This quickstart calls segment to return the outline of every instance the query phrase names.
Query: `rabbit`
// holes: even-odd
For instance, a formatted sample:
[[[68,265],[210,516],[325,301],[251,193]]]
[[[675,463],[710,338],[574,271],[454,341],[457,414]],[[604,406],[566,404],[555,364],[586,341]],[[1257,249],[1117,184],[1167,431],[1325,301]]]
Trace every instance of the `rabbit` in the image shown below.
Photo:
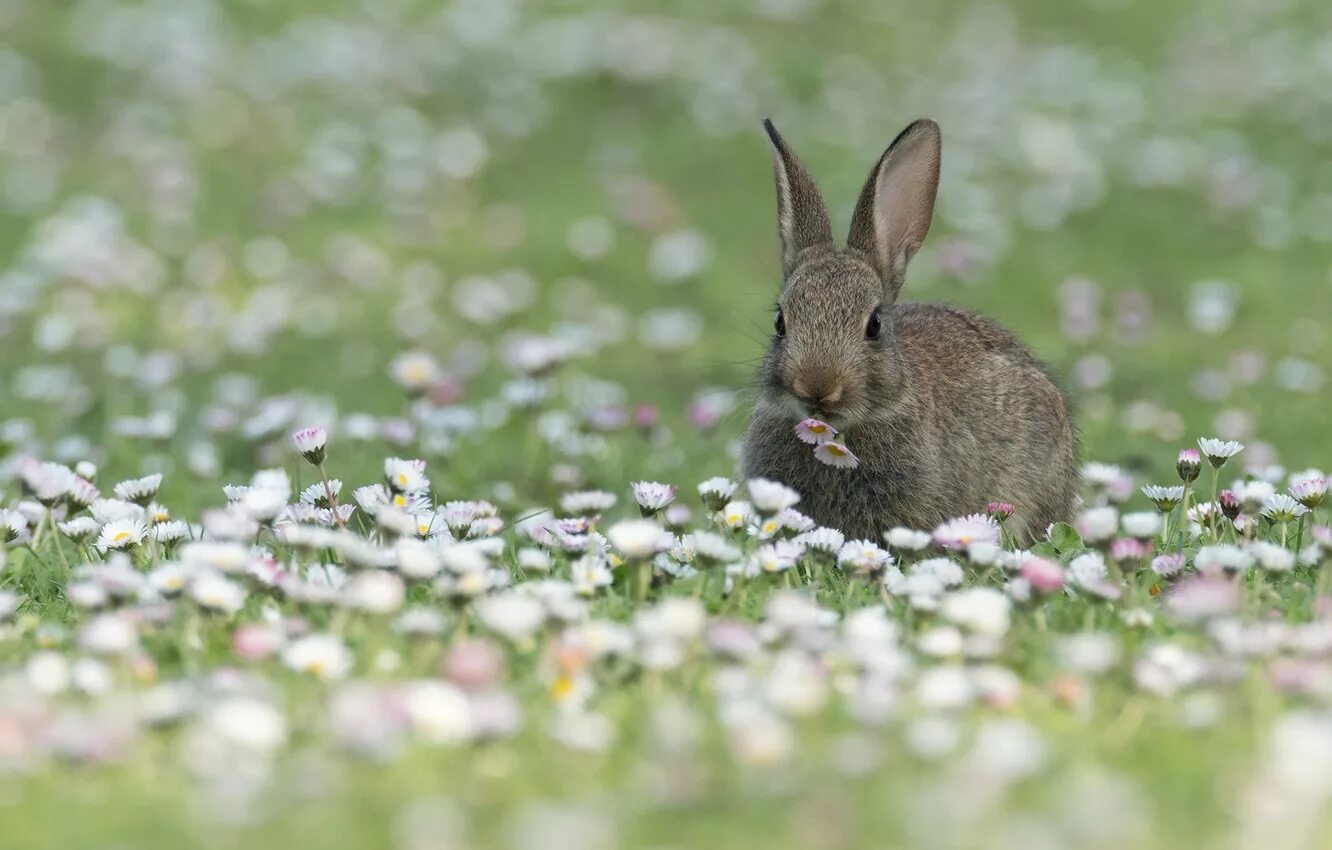
[[[846,248],[835,246],[825,203],[812,177],[767,119],[763,120],[773,155],[784,284],[777,303],[773,337],[759,370],[758,399],[742,443],[742,471],[746,479],[765,478],[783,483],[802,494],[798,508],[821,525],[839,529],[850,539],[876,540],[893,526],[930,530],[946,519],[984,511],[991,501],[1009,502],[1015,509],[1005,526],[1019,541],[1032,541],[1072,512],[1077,465],[1074,428],[1066,398],[1035,356],[998,323],[950,305],[897,302],[907,267],[931,226],[941,164],[941,132],[934,120],[919,119],[901,132],[871,170],[853,214]],[[822,463],[795,435],[795,425],[807,417],[831,424],[860,462],[854,470]]]

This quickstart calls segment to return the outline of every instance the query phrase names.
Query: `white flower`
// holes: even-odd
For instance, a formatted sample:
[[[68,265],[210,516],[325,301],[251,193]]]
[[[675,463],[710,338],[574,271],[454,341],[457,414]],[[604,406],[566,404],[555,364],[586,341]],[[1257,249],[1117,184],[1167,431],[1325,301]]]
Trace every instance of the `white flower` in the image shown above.
[[[855,540],[844,543],[838,552],[837,563],[844,569],[849,569],[859,572],[873,572],[893,564],[893,558],[891,554],[867,540]]]
[[[298,452],[310,463],[316,465],[322,464],[326,454],[327,431],[324,427],[316,426],[301,429],[293,432],[292,437],[293,444]]]
[[[693,534],[693,544],[696,559],[702,559],[718,563],[732,561],[741,556],[740,549],[732,544],[722,535],[709,531],[700,531]]]
[[[57,503],[68,493],[74,482],[75,474],[67,467],[54,463],[44,463],[30,458],[19,465],[19,476],[23,484],[37,501],[49,507]]]
[[[531,572],[547,572],[553,568],[553,557],[544,550],[531,547],[519,548],[516,557],[517,563],[520,569]]]
[[[385,459],[384,470],[385,478],[390,489],[396,493],[409,494],[426,493],[430,488],[430,484],[425,474],[425,462],[421,460],[405,460],[397,457]]]
[[[528,640],[544,624],[546,613],[544,605],[537,599],[525,593],[510,591],[481,599],[476,604],[476,611],[480,622],[488,628],[514,641]]]
[[[611,585],[613,578],[610,569],[601,557],[596,555],[585,555],[572,563],[570,569],[570,579],[576,591],[580,595],[589,597],[594,595],[599,588]]]
[[[711,510],[720,510],[733,496],[738,486],[735,482],[727,478],[718,476],[705,480],[698,485],[697,490],[704,504]]]
[[[902,552],[922,550],[930,544],[932,539],[931,535],[927,532],[900,527],[896,527],[884,533],[884,539],[890,547]]]
[[[354,574],[342,588],[341,597],[342,604],[353,609],[376,615],[385,615],[393,613],[401,608],[405,600],[406,591],[404,582],[397,574],[384,570],[367,570]]]
[[[1264,541],[1254,541],[1248,545],[1248,551],[1263,569],[1276,572],[1284,572],[1292,570],[1296,563],[1295,553],[1277,544]]]
[[[674,500],[676,493],[676,486],[659,482],[639,481],[631,484],[635,501],[643,510],[655,513],[663,509]]]
[[[800,499],[800,495],[794,490],[781,483],[767,479],[755,478],[747,482],[748,491],[753,505],[760,512],[766,514],[774,514],[783,509],[793,507]]]
[[[1249,553],[1231,544],[1201,546],[1195,557],[1195,565],[1200,572],[1233,571],[1246,571],[1254,564],[1254,558]]]
[[[1010,598],[997,589],[986,587],[970,587],[945,595],[939,611],[943,617],[953,623],[980,634],[997,637],[1004,635],[1009,627],[1009,614],[1011,606]]]
[[[1080,514],[1075,521],[1075,527],[1082,539],[1089,543],[1103,542],[1113,538],[1118,527],[1119,520],[1117,510],[1109,506],[1088,509]]]
[[[189,584],[189,595],[200,607],[230,615],[236,613],[244,604],[247,594],[243,586],[211,571],[205,571],[195,576]]]
[[[175,542],[185,538],[189,535],[189,525],[183,521],[167,521],[155,525],[152,530],[155,541],[164,543]]]
[[[799,534],[793,539],[798,543],[811,550],[833,553],[839,552],[845,541],[843,533],[834,528],[819,527]]]
[[[973,542],[982,542],[998,544],[1000,537],[999,525],[993,518],[985,514],[978,513],[948,520],[937,527],[933,533],[933,539],[941,547],[957,550],[964,549]]]
[[[564,513],[575,516],[583,516],[603,513],[613,507],[618,499],[613,492],[595,491],[576,491],[567,493],[562,496],[560,502],[560,508]]]
[[[27,530],[27,518],[19,511],[7,509],[0,509],[0,544],[11,542],[19,537]],[[71,534],[64,528],[71,523],[60,523],[61,530],[69,536],[76,539],[83,539],[96,532],[99,527],[95,520],[87,518],[79,518],[85,523],[91,523],[91,530],[87,530],[85,525],[81,534]]]
[[[92,652],[108,654],[123,654],[138,646],[138,633],[132,621],[127,617],[119,613],[108,613],[96,616],[89,620],[79,632],[78,641],[80,646]]]
[[[674,538],[654,521],[646,519],[620,521],[611,526],[607,531],[607,538],[615,549],[628,560],[645,560],[658,552],[670,548]]]
[[[1066,574],[1070,581],[1079,586],[1089,588],[1097,586],[1106,580],[1108,572],[1104,557],[1098,552],[1087,552],[1073,559],[1068,565]]]
[[[477,725],[472,706],[467,697],[460,689],[449,683],[436,680],[423,679],[410,682],[402,689],[402,705],[413,730],[427,743],[439,745],[453,744],[468,740],[475,734]]]
[[[1199,438],[1198,444],[1203,454],[1207,456],[1213,467],[1219,468],[1225,464],[1227,460],[1234,456],[1244,449],[1244,445],[1236,441],[1225,441],[1214,438]]]
[[[1262,515],[1269,518],[1274,522],[1290,522],[1308,513],[1308,509],[1289,495],[1282,493],[1277,493],[1268,498],[1261,511]]]
[[[97,499],[89,507],[89,513],[102,525],[119,520],[137,519],[142,521],[146,520],[146,513],[143,507],[129,502],[111,499]]]
[[[1155,537],[1161,530],[1163,521],[1160,513],[1148,511],[1138,511],[1124,514],[1120,518],[1121,527],[1127,536],[1139,539],[1147,539]]]
[[[911,567],[910,577],[930,576],[938,580],[945,587],[954,587],[962,584],[965,576],[961,566],[946,556],[921,560]]]
[[[113,489],[116,497],[124,501],[145,505],[153,500],[159,490],[163,479],[161,472],[140,478],[127,480],[117,483]]]
[[[344,678],[350,673],[354,660],[350,651],[340,638],[332,635],[318,633],[305,636],[287,645],[282,652],[282,661],[288,668],[301,672],[307,673],[324,680],[339,680]]]
[[[102,529],[96,544],[97,548],[103,553],[113,550],[121,550],[141,544],[149,531],[142,519],[123,519],[107,523]]]
[[[217,736],[228,745],[256,755],[265,755],[276,751],[287,741],[287,724],[284,715],[270,703],[251,696],[230,696],[209,708],[203,718],[203,723],[209,734]]]
[[[394,548],[395,560],[400,573],[409,579],[422,580],[432,578],[442,570],[443,563],[439,553],[434,545],[411,537],[401,537],[395,543]]]
[[[721,512],[724,524],[729,528],[735,529],[745,527],[754,514],[753,506],[748,502],[737,500],[726,503]]]
[[[397,355],[391,363],[389,369],[392,379],[401,386],[410,391],[418,392],[437,382],[441,376],[440,366],[434,357],[428,353],[420,351],[410,351]]]

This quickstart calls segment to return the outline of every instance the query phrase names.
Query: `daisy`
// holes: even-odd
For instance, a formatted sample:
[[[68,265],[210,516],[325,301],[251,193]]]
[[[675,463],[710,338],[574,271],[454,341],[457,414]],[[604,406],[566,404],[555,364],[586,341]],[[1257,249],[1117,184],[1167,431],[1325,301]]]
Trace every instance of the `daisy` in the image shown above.
[[[1144,511],[1125,513],[1120,518],[1120,525],[1126,535],[1132,538],[1143,540],[1152,538],[1160,533],[1163,523],[1162,517],[1159,513]]]
[[[1309,509],[1289,495],[1277,493],[1269,498],[1261,510],[1261,514],[1274,522],[1288,523],[1308,513]]]
[[[859,467],[859,460],[845,445],[834,442],[825,442],[816,446],[814,450],[814,457],[823,463],[837,468],[852,469]]]
[[[575,590],[580,596],[589,597],[594,596],[597,590],[611,584],[613,577],[609,567],[601,557],[593,555],[585,555],[572,563],[570,567],[570,580]]]
[[[85,478],[74,476],[67,495],[68,502],[75,508],[85,508],[100,497],[100,493],[97,487]]]
[[[1328,488],[1327,479],[1320,473],[1293,478],[1289,491],[1290,495],[1304,507],[1312,509],[1319,507],[1325,498]]]
[[[794,541],[808,549],[812,549],[816,552],[823,552],[832,553],[839,552],[847,538],[839,530],[826,528],[817,528],[798,534]]]
[[[25,491],[44,506],[51,507],[59,503],[73,486],[75,475],[69,468],[59,464],[42,462],[29,458],[21,463],[19,469],[19,477]]]
[[[101,525],[91,516],[81,516],[58,524],[60,531],[76,543],[85,543],[96,535],[101,530]],[[0,511],[0,536],[4,531],[3,511]]]
[[[762,545],[756,551],[754,557],[759,567],[763,572],[772,573],[785,572],[793,567],[803,553],[803,546],[793,541],[779,541],[775,543]]]
[[[930,544],[932,536],[927,532],[900,527],[896,527],[884,533],[884,539],[890,547],[901,552],[922,550]]]
[[[1179,573],[1185,565],[1185,559],[1182,553],[1169,553],[1155,556],[1150,564],[1153,572],[1162,577],[1168,578]]]
[[[646,519],[618,521],[607,530],[606,535],[614,548],[624,557],[629,560],[643,560],[670,546],[674,539],[655,522]]]
[[[1198,444],[1203,454],[1206,455],[1213,468],[1218,469],[1225,465],[1227,461],[1245,448],[1243,444],[1233,440],[1225,441],[1214,438],[1199,438]]]
[[[247,594],[243,586],[215,572],[205,571],[196,575],[189,582],[189,596],[200,608],[228,615],[235,614],[243,607]],[[159,577],[170,586],[174,584],[175,579],[169,575]]]
[[[1053,592],[1062,588],[1064,584],[1064,570],[1058,563],[1036,556],[1030,556],[1023,560],[1019,566],[1020,576],[1027,581],[1032,589],[1044,592]]]
[[[310,485],[301,491],[298,498],[300,502],[322,508],[329,508],[329,492],[336,500],[340,495],[343,484],[340,479],[333,478],[327,480],[327,486],[321,481]]]
[[[389,367],[390,375],[395,382],[413,394],[424,392],[430,385],[440,381],[441,370],[437,360],[428,353],[420,351],[408,351],[400,354],[394,358]]]
[[[602,513],[613,507],[617,500],[616,494],[605,491],[592,490],[570,492],[563,495],[560,500],[560,508],[565,513],[579,516]]]
[[[354,490],[352,495],[357,504],[366,515],[373,517],[381,507],[390,503],[391,496],[387,488],[381,484],[374,484],[360,487]],[[321,490],[323,485],[319,485]]]
[[[324,461],[326,454],[327,431],[324,427],[316,426],[301,429],[292,433],[291,437],[296,450],[310,463],[319,467]]]
[[[796,491],[785,485],[775,481],[759,478],[748,480],[747,487],[754,507],[759,511],[765,514],[774,514],[786,508],[792,507],[800,500],[800,496]]]
[[[728,528],[736,529],[745,527],[754,513],[753,507],[749,502],[737,500],[726,503],[721,512],[722,520]]]
[[[154,525],[153,534],[156,541],[166,543],[172,543],[186,538],[189,533],[189,528],[187,523],[183,521],[168,521]]]
[[[12,542],[22,535],[27,527],[27,521],[23,514],[15,510],[5,509],[0,509],[0,544]],[[82,518],[93,525],[92,533],[99,527],[96,521],[89,518]],[[61,523],[62,530],[66,523]]]
[[[938,526],[933,533],[934,542],[945,549],[961,550],[976,542],[998,544],[1000,539],[999,523],[990,516],[978,513],[967,516],[951,519]]]
[[[1190,448],[1179,450],[1177,461],[1177,472],[1180,478],[1187,483],[1195,481],[1199,476],[1201,469],[1201,458],[1198,450]]]
[[[692,535],[695,554],[696,559],[716,563],[723,563],[733,561],[741,555],[740,550],[721,535],[710,531],[698,531]]]
[[[710,510],[717,511],[722,509],[735,493],[738,485],[729,479],[718,476],[706,480],[700,483],[697,488],[699,494],[706,507]]]
[[[394,493],[403,494],[421,493],[429,490],[430,486],[429,482],[425,475],[425,460],[406,460],[394,457],[386,459],[384,463],[384,473],[388,486]]]
[[[1236,494],[1230,489],[1220,490],[1218,497],[1218,504],[1222,513],[1230,520],[1233,521],[1239,516],[1241,508],[1240,501]]]
[[[159,491],[163,478],[162,473],[156,473],[141,478],[122,481],[116,484],[113,489],[116,496],[120,500],[145,506],[153,500]]]
[[[1296,554],[1277,544],[1264,541],[1254,541],[1247,547],[1249,552],[1263,569],[1274,572],[1288,572],[1296,566]]]
[[[1103,542],[1112,538],[1117,530],[1119,519],[1117,511],[1114,507],[1102,506],[1087,510],[1078,515],[1075,521],[1075,526],[1081,538],[1088,543],[1094,543]]]
[[[1141,488],[1141,492],[1154,503],[1159,511],[1164,514],[1172,512],[1182,499],[1184,494],[1184,485],[1146,485]]]
[[[893,558],[891,554],[867,540],[856,540],[844,543],[838,551],[837,560],[838,565],[845,569],[849,568],[857,572],[866,573],[872,573],[893,564]]]
[[[662,510],[674,500],[676,495],[676,486],[657,482],[639,481],[631,485],[634,498],[644,516],[654,515]]]
[[[350,673],[354,660],[351,652],[340,638],[332,635],[318,633],[305,636],[293,642],[284,648],[281,657],[284,664],[290,669],[309,674],[326,681],[343,679]]]
[[[803,442],[813,445],[818,445],[829,442],[839,433],[832,425],[813,419],[804,419],[795,426],[796,436]]]
[[[141,519],[132,518],[117,520],[106,524],[102,529],[96,544],[97,548],[104,553],[114,550],[121,550],[141,544],[148,533],[147,525]]]

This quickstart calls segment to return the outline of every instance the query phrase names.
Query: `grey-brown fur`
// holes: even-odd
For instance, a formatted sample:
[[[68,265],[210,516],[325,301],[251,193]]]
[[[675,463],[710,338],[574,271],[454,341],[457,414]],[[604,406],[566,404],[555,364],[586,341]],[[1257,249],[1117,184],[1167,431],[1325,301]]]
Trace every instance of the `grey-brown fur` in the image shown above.
[[[989,501],[1007,501],[1017,508],[1010,526],[1021,535],[1036,535],[1071,512],[1076,472],[1074,432],[1065,398],[1032,354],[999,324],[956,307],[895,301],[909,260],[929,230],[938,178],[940,139],[935,123],[920,120],[903,131],[872,170],[854,214],[847,248],[834,246],[823,200],[807,171],[768,123],[773,150],[785,284],[778,304],[786,335],[775,335],[761,367],[760,397],[744,440],[743,475],[779,480],[802,493],[801,509],[823,525],[838,528],[851,537],[873,539],[896,524],[928,530],[944,519],[983,510]],[[795,424],[808,415],[832,423],[861,462],[856,470],[839,469],[822,463],[794,435]],[[880,331],[874,340],[865,336],[870,315],[877,307]]]

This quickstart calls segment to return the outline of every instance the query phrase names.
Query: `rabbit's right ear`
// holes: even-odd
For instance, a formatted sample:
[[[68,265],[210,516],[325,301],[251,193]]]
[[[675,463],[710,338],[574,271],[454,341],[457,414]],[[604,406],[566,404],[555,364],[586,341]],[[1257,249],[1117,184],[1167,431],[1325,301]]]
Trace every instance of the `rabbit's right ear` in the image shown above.
[[[878,272],[889,298],[894,298],[903,281],[907,263],[920,247],[931,225],[940,172],[941,134],[938,125],[930,119],[919,119],[903,130],[887,149],[871,172],[852,216],[848,247],[866,255]]]
[[[832,245],[831,225],[824,199],[809,173],[777,132],[771,121],[765,118],[763,123],[772,148],[777,199],[778,219],[784,277],[788,277],[798,264],[801,253],[811,247]]]

